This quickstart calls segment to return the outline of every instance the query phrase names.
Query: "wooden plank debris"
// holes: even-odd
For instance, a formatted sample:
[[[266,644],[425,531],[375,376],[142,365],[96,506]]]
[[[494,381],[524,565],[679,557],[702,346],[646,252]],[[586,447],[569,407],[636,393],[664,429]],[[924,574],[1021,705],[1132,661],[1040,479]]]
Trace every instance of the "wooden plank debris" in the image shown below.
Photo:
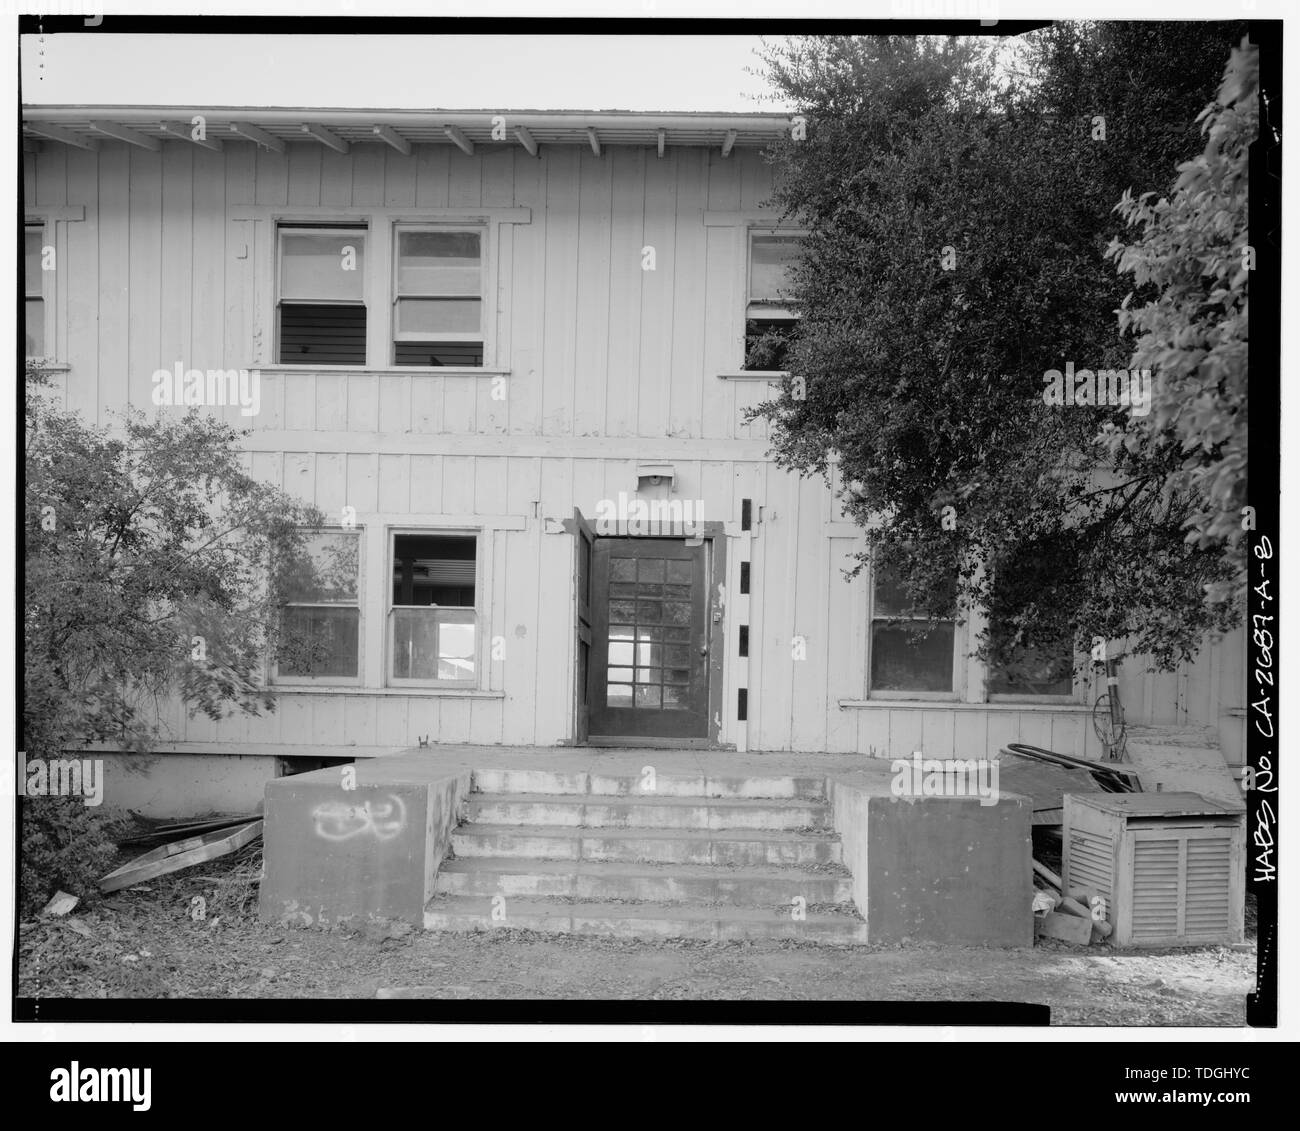
[[[1032,761],[1067,768],[1087,771],[1104,792],[1143,792],[1137,768],[1116,763],[1106,763],[1083,759],[1024,743],[1011,743],[1001,749],[1001,755],[1009,754]]]
[[[1059,875],[1036,860],[1031,860],[1033,872],[1050,886],[1049,891],[1057,896],[1056,908],[1050,915],[1067,916],[1084,922],[1087,926],[1087,932],[1075,927],[1057,925],[1053,930],[1070,932],[1081,938],[1067,938],[1061,933],[1049,934],[1049,937],[1062,938],[1066,941],[1097,942],[1110,937],[1113,932],[1113,925],[1104,919],[1094,919],[1089,902],[1093,894],[1089,889],[1075,888],[1063,896],[1063,881]]]
[[[1063,889],[1061,877],[1051,870],[1034,859],[1032,862],[1034,872],[1048,882],[1059,894]]]
[[[220,829],[159,847],[127,863],[102,878],[99,884],[101,891],[109,892],[118,890],[231,853],[249,843],[262,834],[263,821],[259,819],[232,829]]]
[[[171,822],[155,825],[146,832],[122,839],[121,844],[133,844],[190,837],[224,828],[230,828],[259,819],[258,813],[241,815],[213,817],[207,819]]]
[[[41,915],[62,916],[71,912],[79,902],[79,898],[59,889],[41,911]]]

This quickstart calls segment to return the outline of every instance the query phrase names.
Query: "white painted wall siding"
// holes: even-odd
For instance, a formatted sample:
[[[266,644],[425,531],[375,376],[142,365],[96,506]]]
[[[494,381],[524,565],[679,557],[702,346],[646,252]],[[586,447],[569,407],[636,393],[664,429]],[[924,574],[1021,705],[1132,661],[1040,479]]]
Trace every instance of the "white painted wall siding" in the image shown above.
[[[1079,754],[1097,752],[1086,708],[892,702],[841,708],[867,695],[867,578],[842,579],[858,540],[842,524],[827,486],[785,474],[766,460],[766,429],[743,418],[770,390],[763,382],[719,378],[740,368],[743,340],[746,221],[764,215],[771,172],[756,152],[671,148],[661,160],[652,149],[543,147],[537,159],[514,147],[484,147],[472,158],[449,146],[416,146],[409,158],[376,143],[340,154],[313,144],[290,144],[283,155],[230,141],[220,153],[176,141],[154,153],[110,141],[94,153],[50,143],[24,161],[28,214],[47,217],[58,250],[55,340],[65,404],[98,422],[129,405],[151,412],[152,374],[159,368],[249,368],[270,358],[274,219],[325,209],[366,219],[380,212],[512,216],[493,227],[496,367],[508,372],[502,400],[486,374],[261,367],[262,412],[250,420],[233,408],[211,409],[243,429],[254,473],[334,513],[351,505],[366,533],[362,687],[287,690],[275,715],[213,722],[169,710],[172,745],[192,749],[412,746],[424,734],[436,741],[549,745],[573,738],[573,543],[548,525],[635,487],[637,462],[672,462],[679,497],[702,500],[706,518],[731,524],[724,739],[756,749],[833,750],[892,756],[918,749],[974,755],[1019,740]],[[485,634],[504,643],[480,691],[423,693],[383,687],[386,529],[435,514],[485,525]],[[1122,693],[1134,722],[1210,725],[1244,701],[1244,641],[1236,634],[1170,675],[1126,665]],[[752,593],[746,602],[736,591],[741,544],[752,559]],[[750,658],[735,657],[737,612],[749,608]],[[764,509],[751,537],[738,531],[743,498]],[[738,688],[749,688],[748,723],[734,719]],[[655,270],[643,270],[646,248],[654,248]]]

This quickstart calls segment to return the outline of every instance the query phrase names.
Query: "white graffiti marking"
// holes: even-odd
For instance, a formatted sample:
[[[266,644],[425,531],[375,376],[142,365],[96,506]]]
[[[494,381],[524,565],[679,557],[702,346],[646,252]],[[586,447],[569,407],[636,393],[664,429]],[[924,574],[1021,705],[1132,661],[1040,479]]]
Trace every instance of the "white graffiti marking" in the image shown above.
[[[404,828],[406,821],[405,803],[396,795],[388,794],[388,802],[352,804],[341,801],[323,802],[312,811],[316,834],[321,838],[333,841],[344,841],[369,832],[379,841],[387,841],[397,836]]]

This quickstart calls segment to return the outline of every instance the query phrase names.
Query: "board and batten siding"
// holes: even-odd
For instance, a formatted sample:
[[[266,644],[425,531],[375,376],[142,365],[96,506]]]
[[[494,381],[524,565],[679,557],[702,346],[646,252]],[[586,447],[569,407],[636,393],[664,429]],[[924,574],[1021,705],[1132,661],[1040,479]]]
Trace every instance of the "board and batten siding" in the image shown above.
[[[978,754],[1018,740],[1079,754],[1098,752],[1085,704],[1064,708],[889,701],[849,707],[867,696],[869,591],[866,575],[843,579],[861,539],[843,524],[828,486],[783,472],[767,460],[767,427],[744,416],[772,392],[763,381],[721,379],[742,363],[748,223],[770,213],[771,172],[757,152],[607,147],[599,158],[583,147],[543,147],[535,159],[514,145],[466,155],[452,146],[416,146],[408,157],[380,144],[355,144],[347,155],[307,142],[278,154],[233,141],[217,152],[176,140],[153,152],[107,140],[94,152],[49,143],[23,161],[28,214],[45,217],[59,255],[53,297],[58,392],[67,406],[102,424],[127,405],[152,413],[153,372],[181,363],[185,369],[259,368],[262,411],[250,419],[233,406],[208,409],[249,433],[244,443],[253,473],[335,514],[351,506],[363,531],[362,678],[360,687],[287,689],[275,714],[213,721],[168,708],[170,742],[185,749],[388,748],[430,741],[550,745],[573,739],[574,545],[558,523],[635,487],[638,462],[672,463],[677,498],[702,501],[705,519],[728,524],[722,738],[755,749]],[[309,218],[318,209],[336,216],[490,215],[495,307],[493,368],[506,371],[503,398],[488,374],[283,368],[271,365],[274,217]],[[478,691],[385,689],[386,528],[433,517],[483,527],[483,636],[503,644]],[[1133,721],[1216,726],[1220,712],[1244,705],[1243,642],[1234,636],[1168,676],[1125,665],[1122,693]],[[741,556],[752,560],[751,594],[737,592]],[[750,626],[748,660],[735,653],[741,619]],[[753,530],[739,529],[741,499],[754,501]],[[737,691],[748,689],[748,721],[736,720]]]
[[[380,145],[356,145],[345,155],[310,144],[290,144],[283,155],[232,142],[219,153],[181,142],[163,142],[161,154],[107,141],[95,153],[51,143],[24,161],[27,208],[32,215],[73,204],[85,207],[85,219],[61,224],[68,246],[57,273],[68,289],[59,305],[57,360],[76,365],[76,379],[64,380],[66,404],[97,421],[124,405],[151,408],[152,374],[182,361],[184,368],[253,368],[269,354],[274,227],[257,215],[308,217],[315,208],[366,216],[372,210],[458,209],[470,213],[527,208],[530,220],[500,224],[496,253],[498,304],[495,334],[499,364],[510,371],[503,400],[481,376],[401,372],[314,372],[261,364],[261,411],[255,419],[217,408],[233,424],[268,432],[571,436],[621,438],[762,439],[761,427],[744,424],[744,411],[768,395],[764,383],[718,380],[715,374],[739,369],[743,344],[743,223],[704,225],[705,212],[760,216],[770,190],[770,171],[755,152],[670,148],[661,160],[650,150],[612,146],[600,158],[580,147],[544,147],[535,159],[516,147],[469,157],[453,147],[419,146],[409,158]],[[654,248],[654,270],[642,269],[645,248]]]

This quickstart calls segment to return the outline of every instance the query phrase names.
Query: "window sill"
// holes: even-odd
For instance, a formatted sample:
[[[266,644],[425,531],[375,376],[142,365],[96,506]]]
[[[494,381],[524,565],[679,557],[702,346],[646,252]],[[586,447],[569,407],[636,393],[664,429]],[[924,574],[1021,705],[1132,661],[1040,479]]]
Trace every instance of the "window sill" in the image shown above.
[[[746,380],[770,382],[778,382],[791,376],[790,371],[744,370],[716,372],[716,377],[721,380]]]
[[[457,376],[477,376],[488,377],[509,376],[512,371],[506,368],[486,367],[427,367],[423,366],[361,367],[333,365],[297,365],[276,364],[249,367],[263,373],[317,373],[329,375],[347,374],[356,375],[398,375],[407,374]]]
[[[423,686],[371,688],[351,685],[315,686],[288,684],[274,684],[271,689],[275,694],[336,695],[347,696],[404,697],[437,697],[487,699],[504,699],[506,693],[502,690],[489,690],[474,688],[457,688],[445,685],[427,685]]]
[[[45,361],[35,368],[42,372],[50,372],[63,373],[70,372],[70,364],[50,361],[46,361],[40,358],[27,358],[25,362],[29,363]]]
[[[1080,714],[1091,714],[1092,707],[1072,702],[1031,703],[991,702],[974,703],[947,699],[903,699],[871,698],[867,699],[842,699],[837,701],[840,709],[888,709],[985,711],[1006,712],[1030,712]]]

